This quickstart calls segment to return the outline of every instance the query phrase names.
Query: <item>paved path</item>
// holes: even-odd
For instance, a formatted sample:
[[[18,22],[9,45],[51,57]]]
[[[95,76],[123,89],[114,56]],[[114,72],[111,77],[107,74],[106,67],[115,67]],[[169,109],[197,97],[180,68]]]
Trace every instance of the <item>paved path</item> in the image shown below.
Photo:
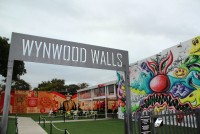
[[[38,123],[40,122],[36,122],[32,119],[28,117],[18,117],[18,133],[21,134],[47,134],[47,133]],[[66,122],[70,122],[85,121],[94,121],[94,119],[87,119],[85,120],[66,120]],[[56,123],[60,122],[63,122],[63,120],[61,121],[52,121]],[[107,119],[96,119],[99,120],[109,120]],[[50,123],[50,121],[46,121],[46,123]]]
[[[32,119],[28,117],[18,117],[18,133],[21,134],[47,134],[47,132],[40,127],[38,123],[37,123]]]

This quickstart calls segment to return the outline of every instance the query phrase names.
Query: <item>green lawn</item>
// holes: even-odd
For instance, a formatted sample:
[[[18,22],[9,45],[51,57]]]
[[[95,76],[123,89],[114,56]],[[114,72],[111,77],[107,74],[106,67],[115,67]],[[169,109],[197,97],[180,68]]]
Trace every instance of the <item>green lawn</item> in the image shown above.
[[[9,118],[8,120],[7,133],[8,134],[15,134],[16,131],[15,120],[14,118]],[[1,122],[1,117],[0,120]]]
[[[57,128],[62,130],[67,129],[70,134],[124,134],[124,120],[112,119],[108,120],[102,120],[78,122],[57,123],[54,123],[55,127],[53,127],[52,128],[52,134],[64,134],[64,132],[62,131],[58,131],[58,130],[54,128],[57,127]],[[155,128],[155,133],[158,134],[173,134],[182,133],[180,134],[187,132],[185,133],[197,134],[197,133],[196,129],[182,126],[180,126],[165,125],[157,128]],[[139,127],[137,123],[135,122],[133,122],[133,134],[139,134]],[[49,134],[50,134],[50,124],[46,124],[44,128],[42,123],[41,125],[45,131]],[[153,125],[152,123],[151,125]]]
[[[58,123],[54,123],[55,127],[62,130],[66,129],[68,130],[70,134],[124,134],[124,121],[122,120],[115,119],[112,119],[108,120],[100,120],[76,122]],[[46,124],[44,128],[42,124],[41,125],[45,130],[46,132],[50,134],[50,124]],[[64,134],[64,132],[59,131],[52,127],[52,134]]]
[[[15,134],[16,130],[15,123],[15,119],[10,118],[8,121],[8,123],[7,134]]]
[[[61,130],[67,129],[68,130],[70,134],[124,134],[124,120],[115,119],[101,120],[84,121],[70,122],[63,122],[63,118],[61,117],[46,117],[45,119],[48,121],[53,120],[51,121],[55,121],[59,120],[62,122],[58,123],[54,122],[55,127],[52,127],[52,134],[64,134],[64,132],[59,131],[56,129],[54,128],[56,127]],[[193,134],[197,134],[197,129],[193,128],[190,128],[183,126],[163,125],[163,126],[156,128],[155,129],[155,130],[157,134],[172,134],[183,133],[185,132]],[[7,134],[15,134],[15,119],[13,118],[9,118],[8,123],[8,130]],[[31,117],[33,120],[38,121],[39,119],[39,115],[42,115],[40,114],[20,114],[17,116],[27,117]],[[50,123],[46,123],[44,128],[43,123],[43,121],[41,121],[41,126],[46,132],[50,134]],[[139,133],[139,128],[137,123],[135,122],[133,122],[133,134]],[[43,114],[42,116],[47,116],[47,114]],[[8,115],[11,116],[15,116],[13,115]],[[153,125],[152,123],[151,126]],[[0,119],[1,121],[1,117]]]

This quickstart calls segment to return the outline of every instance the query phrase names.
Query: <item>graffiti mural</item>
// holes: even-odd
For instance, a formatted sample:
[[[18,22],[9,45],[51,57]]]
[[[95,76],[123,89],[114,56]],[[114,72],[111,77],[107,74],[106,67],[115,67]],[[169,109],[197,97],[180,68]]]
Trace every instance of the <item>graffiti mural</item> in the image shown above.
[[[158,54],[137,62],[137,63],[130,65],[130,84],[131,96],[132,112],[141,111],[152,111],[161,112],[165,110],[172,110],[187,111],[195,109],[200,107],[200,38],[199,36],[189,40],[181,43],[176,46],[170,48],[165,50]],[[118,75],[118,81],[120,87],[120,80]]]
[[[62,103],[66,100],[66,96],[61,94],[57,92],[52,92],[40,91],[38,92],[30,90],[28,91],[20,90],[16,90],[11,92],[11,97],[9,113],[47,113],[51,110],[50,109],[54,110],[58,110],[61,106]],[[2,113],[3,109],[4,95],[5,95],[4,91],[2,92],[0,92],[0,113]]]
[[[124,81],[124,76],[122,72],[117,72],[118,83],[117,84],[117,90],[118,104],[118,116],[119,118],[123,118],[124,113],[126,109],[126,95]]]

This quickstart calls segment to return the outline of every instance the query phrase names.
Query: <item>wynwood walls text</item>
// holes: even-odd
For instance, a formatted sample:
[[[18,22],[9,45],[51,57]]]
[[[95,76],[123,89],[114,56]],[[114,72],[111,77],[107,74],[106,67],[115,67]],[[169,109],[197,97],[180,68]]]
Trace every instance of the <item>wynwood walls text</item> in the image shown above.
[[[109,66],[118,67],[122,67],[123,63],[122,61],[123,57],[123,55],[119,52],[106,51],[102,50],[94,49],[89,49],[84,47],[80,47],[71,45],[61,44],[48,42],[33,40],[25,39],[21,39],[23,56],[26,56],[40,58],[55,60],[61,60],[67,62],[76,62],[83,63],[92,62],[92,64]]]

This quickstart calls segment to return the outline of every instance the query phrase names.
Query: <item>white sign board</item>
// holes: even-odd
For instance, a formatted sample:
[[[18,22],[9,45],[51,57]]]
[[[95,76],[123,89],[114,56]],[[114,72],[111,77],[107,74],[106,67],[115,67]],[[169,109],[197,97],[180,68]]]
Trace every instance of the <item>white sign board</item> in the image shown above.
[[[157,118],[156,122],[154,124],[155,127],[159,127],[161,124],[163,120],[161,119],[163,118]]]

